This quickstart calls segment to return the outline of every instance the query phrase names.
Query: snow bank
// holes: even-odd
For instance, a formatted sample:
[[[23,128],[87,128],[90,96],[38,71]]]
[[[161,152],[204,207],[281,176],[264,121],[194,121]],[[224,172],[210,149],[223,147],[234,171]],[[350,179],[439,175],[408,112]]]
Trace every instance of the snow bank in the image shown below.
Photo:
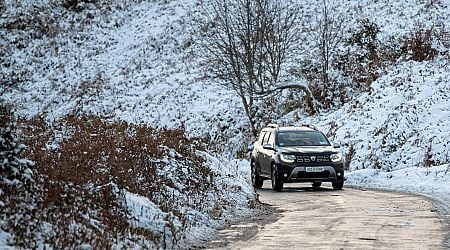
[[[182,201],[177,209],[183,214],[185,221],[181,221],[174,213],[162,211],[160,207],[147,198],[126,191],[123,202],[131,213],[131,218],[130,222],[133,227],[146,229],[151,231],[155,236],[160,238],[160,244],[155,247],[172,249],[176,248],[188,248],[196,245],[200,245],[214,235],[215,231],[223,227],[226,223],[252,214],[251,206],[256,203],[256,197],[253,188],[250,184],[248,161],[231,160],[204,152],[198,152],[205,160],[205,166],[209,167],[215,175],[213,182],[213,190],[209,191],[207,199],[203,200],[200,207],[191,207],[185,205],[192,202],[196,197],[185,197],[185,195],[175,190],[170,190]],[[144,247],[155,246],[153,242],[145,242]]]
[[[424,195],[430,197],[444,205],[448,213],[450,210],[450,164],[444,164],[446,165],[435,166],[427,168],[421,167],[410,167],[398,170],[387,172],[377,169],[369,169],[357,170],[347,173],[347,184],[362,187],[366,187],[378,189]]]

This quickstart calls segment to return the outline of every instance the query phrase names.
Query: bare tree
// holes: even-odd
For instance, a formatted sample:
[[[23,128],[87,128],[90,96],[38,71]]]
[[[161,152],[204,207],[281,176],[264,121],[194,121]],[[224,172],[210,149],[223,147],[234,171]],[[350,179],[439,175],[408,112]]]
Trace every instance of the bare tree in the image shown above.
[[[281,84],[280,79],[280,74],[285,64],[295,51],[295,46],[298,41],[298,27],[301,15],[297,5],[290,1],[274,0],[211,0],[206,3],[206,22],[202,25],[205,33],[205,48],[209,54],[209,68],[215,77],[221,79],[240,96],[246,114],[249,120],[252,132],[255,136],[257,132],[255,117],[255,99],[262,98],[287,88],[295,88],[304,91],[308,97],[312,96],[306,85],[298,84]]]
[[[321,93],[320,100],[327,107],[331,107],[331,101],[329,100],[333,98],[332,93],[336,86],[331,86],[332,84],[329,77],[329,71],[331,63],[332,54],[336,51],[338,45],[342,42],[343,38],[342,34],[344,21],[337,13],[332,10],[330,10],[329,5],[327,0],[322,0],[322,13],[317,32],[318,32],[321,70],[320,71],[320,76],[323,86]]]

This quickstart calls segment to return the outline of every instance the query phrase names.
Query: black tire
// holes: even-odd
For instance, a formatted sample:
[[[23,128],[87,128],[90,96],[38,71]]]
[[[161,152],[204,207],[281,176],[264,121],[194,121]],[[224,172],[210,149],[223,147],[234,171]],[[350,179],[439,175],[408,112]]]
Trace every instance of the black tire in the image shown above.
[[[279,178],[278,177],[276,166],[272,166],[271,169],[271,177],[272,189],[275,191],[281,191],[283,188],[283,183],[281,179]]]
[[[322,182],[316,181],[314,182],[312,182],[312,187],[317,188],[319,188],[321,186]]]
[[[344,184],[344,180],[342,179],[339,180],[335,182],[332,182],[332,185],[333,189],[337,190],[341,190],[343,188]]]
[[[259,189],[262,188],[263,184],[263,179],[260,177],[258,169],[256,167],[256,163],[252,161],[251,164],[251,178],[252,184],[254,187]]]

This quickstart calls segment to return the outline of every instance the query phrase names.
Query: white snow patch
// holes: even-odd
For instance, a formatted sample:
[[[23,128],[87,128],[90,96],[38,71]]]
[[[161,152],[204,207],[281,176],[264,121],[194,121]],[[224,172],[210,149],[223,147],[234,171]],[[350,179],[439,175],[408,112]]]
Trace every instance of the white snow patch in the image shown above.
[[[449,212],[450,210],[450,167],[449,163],[444,165],[426,168],[422,167],[411,167],[389,172],[376,169],[370,169],[356,170],[348,173],[346,183],[355,186],[394,191],[414,194],[418,194],[430,197],[446,205]]]

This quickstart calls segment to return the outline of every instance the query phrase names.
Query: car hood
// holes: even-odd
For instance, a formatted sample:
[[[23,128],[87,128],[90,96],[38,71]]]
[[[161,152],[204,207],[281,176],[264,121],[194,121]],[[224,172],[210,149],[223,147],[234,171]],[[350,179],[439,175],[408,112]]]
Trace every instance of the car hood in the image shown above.
[[[277,148],[278,152],[282,153],[284,152],[288,153],[301,154],[306,154],[313,153],[317,154],[326,153],[336,153],[340,152],[336,149],[330,146],[303,146],[299,147],[279,147]]]

